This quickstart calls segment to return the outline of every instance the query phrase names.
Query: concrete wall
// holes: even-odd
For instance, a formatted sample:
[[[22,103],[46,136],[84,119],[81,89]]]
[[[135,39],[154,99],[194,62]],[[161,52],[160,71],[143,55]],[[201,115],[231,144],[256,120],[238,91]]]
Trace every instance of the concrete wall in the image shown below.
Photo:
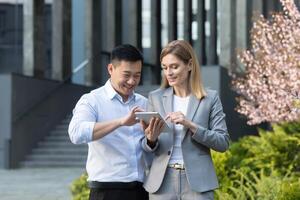
[[[0,90],[1,94],[0,103],[0,168],[5,168],[8,164],[8,159],[7,148],[7,144],[10,140],[11,126],[11,86],[12,88],[11,80],[11,76],[9,75],[5,75],[1,74],[0,77]]]
[[[56,81],[46,80],[42,80],[16,75],[0,75],[0,82],[1,96],[0,107],[0,126],[0,168],[14,168],[18,167],[18,163],[30,152],[32,148],[36,146],[38,142],[44,138],[54,126],[69,114],[70,114],[75,104],[83,93],[87,92],[91,89],[89,88],[76,85],[64,84]]]

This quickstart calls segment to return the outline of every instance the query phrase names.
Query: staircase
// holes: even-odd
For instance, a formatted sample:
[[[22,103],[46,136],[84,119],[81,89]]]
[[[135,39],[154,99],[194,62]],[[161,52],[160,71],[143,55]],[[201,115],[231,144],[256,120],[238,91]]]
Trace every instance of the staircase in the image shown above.
[[[37,148],[33,149],[31,154],[26,157],[25,161],[21,162],[19,166],[27,168],[60,167],[78,167],[85,168],[85,163],[87,158],[87,154],[88,148],[87,144],[77,145],[71,143],[69,138],[68,131],[68,126],[71,119],[71,115],[65,118],[61,123],[56,126],[44,140],[39,142]],[[157,85],[149,85],[145,86],[141,86],[137,87],[136,92],[143,95],[147,97],[149,91],[156,89],[160,86]]]
[[[68,133],[68,126],[72,116],[67,116],[61,123],[56,126],[44,140],[39,142],[37,148],[33,149],[31,154],[27,156],[25,160],[21,163],[21,167],[30,168],[53,167],[79,167],[84,168],[87,157],[87,152],[88,148],[87,144],[76,145],[71,143]]]

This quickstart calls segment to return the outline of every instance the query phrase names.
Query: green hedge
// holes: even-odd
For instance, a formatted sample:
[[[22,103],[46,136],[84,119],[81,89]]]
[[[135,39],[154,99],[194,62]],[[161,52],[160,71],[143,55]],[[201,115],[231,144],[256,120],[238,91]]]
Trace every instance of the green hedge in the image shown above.
[[[272,131],[259,130],[259,136],[245,136],[238,141],[231,144],[229,150],[223,153],[212,152],[213,158],[220,183],[220,188],[215,193],[216,200],[230,200],[234,199],[243,200],[296,200],[300,199],[300,123],[290,123],[288,124],[274,125]],[[88,199],[89,192],[86,180],[88,175],[84,174],[73,182],[71,189],[74,200],[83,200]]]
[[[274,125],[272,131],[259,130],[259,136],[246,136],[231,145],[229,151],[222,153],[213,152],[213,158],[220,182],[220,188],[216,192],[216,199],[220,199],[224,200],[228,199],[279,200],[287,199],[292,200],[300,199],[300,127],[298,123],[290,124]]]

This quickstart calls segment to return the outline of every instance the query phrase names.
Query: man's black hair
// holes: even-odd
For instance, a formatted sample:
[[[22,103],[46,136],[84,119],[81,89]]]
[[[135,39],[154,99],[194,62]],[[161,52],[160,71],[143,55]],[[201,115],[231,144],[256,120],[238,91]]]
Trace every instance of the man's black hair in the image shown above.
[[[133,62],[138,61],[140,60],[143,64],[143,56],[139,50],[135,47],[129,44],[122,44],[124,45],[120,45],[114,48],[111,53],[111,61],[115,61],[113,60],[120,61],[128,61]]]

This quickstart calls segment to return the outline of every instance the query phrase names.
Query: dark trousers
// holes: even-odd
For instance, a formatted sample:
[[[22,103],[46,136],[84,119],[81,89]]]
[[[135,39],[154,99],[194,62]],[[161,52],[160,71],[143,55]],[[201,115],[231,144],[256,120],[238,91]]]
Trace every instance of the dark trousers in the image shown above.
[[[149,199],[148,194],[144,189],[142,186],[142,183],[136,182],[125,183],[113,182],[106,183],[100,182],[102,183],[96,182],[89,183],[90,188],[90,192],[89,199],[92,200],[147,200]]]

